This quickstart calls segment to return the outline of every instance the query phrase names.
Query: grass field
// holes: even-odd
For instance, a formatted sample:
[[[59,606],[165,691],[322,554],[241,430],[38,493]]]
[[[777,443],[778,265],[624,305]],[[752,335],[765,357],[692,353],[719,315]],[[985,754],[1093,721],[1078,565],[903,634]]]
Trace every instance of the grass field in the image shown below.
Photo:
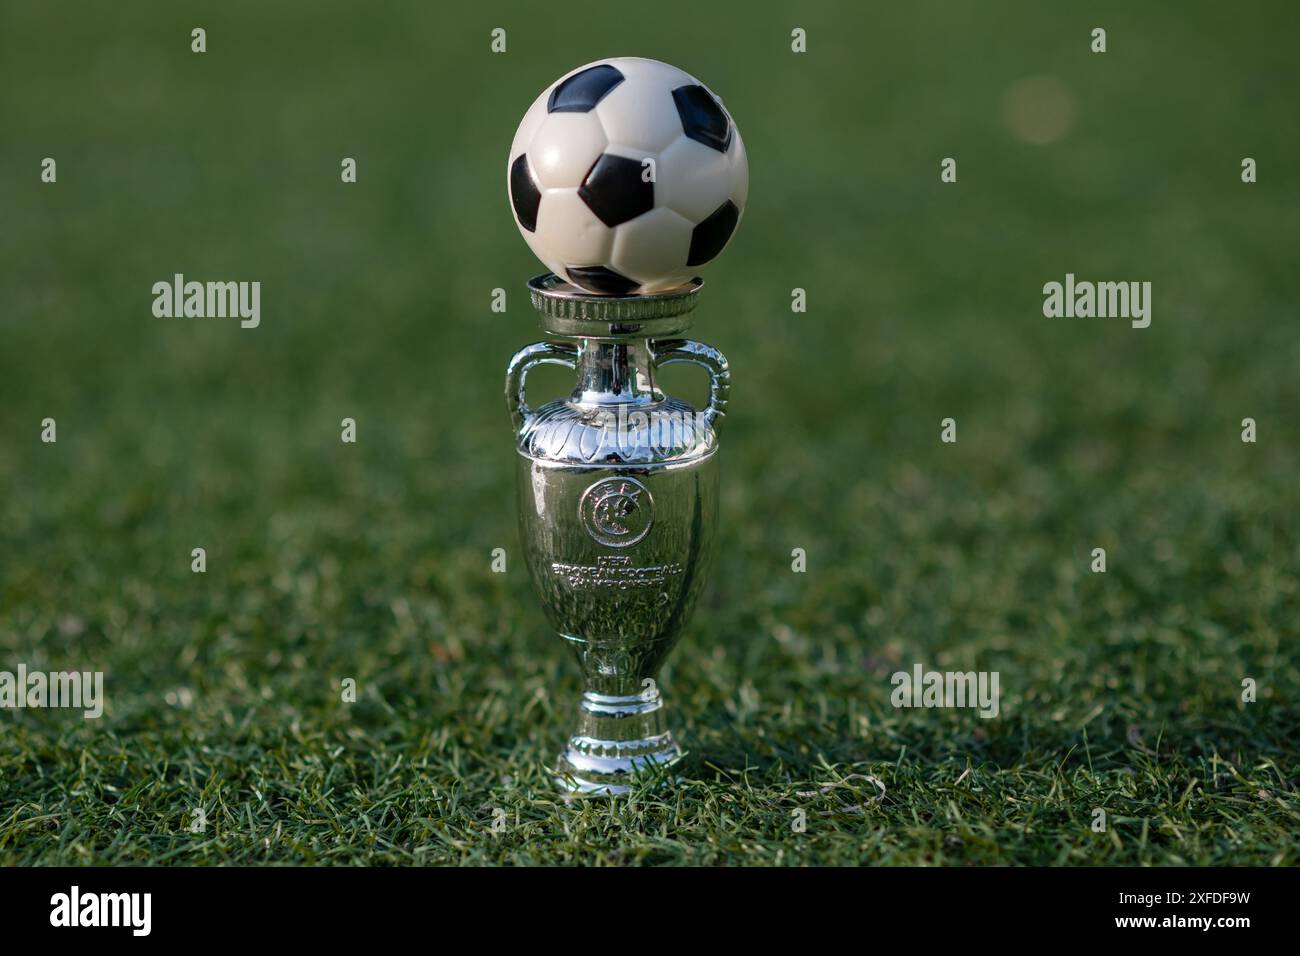
[[[99,721],[64,711],[0,710],[0,863],[1294,864],[1300,851],[1300,480],[1296,12],[1292,5],[991,4],[825,5],[574,5],[568,24],[543,5],[309,4],[278,14],[253,3],[184,6],[160,3],[4,5],[0,27],[0,670],[103,670],[108,705]],[[564,803],[545,771],[570,728],[578,670],[534,601],[517,541],[502,370],[513,350],[541,336],[521,287],[540,268],[516,233],[503,192],[506,152],[518,118],[541,88],[572,66],[607,55],[656,56],[699,75],[724,96],[744,135],[751,163],[750,204],[732,247],[708,271],[694,336],[727,352],[733,368],[718,559],[710,587],[664,674],[663,689],[689,756],[683,784],[611,802]],[[151,285],[174,275],[262,281],[262,324],[153,318]],[[889,675],[913,667],[1000,672],[1001,714],[893,708]],[[1065,277],[1152,282],[1152,323],[1043,317],[1041,288]],[[685,370],[665,384],[697,400],[704,388]],[[560,394],[564,375],[536,375],[536,391]],[[489,30],[507,28],[508,53],[489,52]],[[343,156],[358,159],[358,183],[339,182]],[[941,158],[957,158],[958,182],[940,183]],[[192,27],[206,27],[208,53],[190,53]],[[488,309],[495,287],[510,290],[506,315]],[[1107,53],[1088,50],[1094,26],[1108,29]],[[40,183],[42,158],[57,159],[57,184]],[[358,443],[339,442],[343,417],[357,420]],[[1240,181],[1242,157],[1258,161],[1258,183]],[[807,289],[808,313],[791,313],[792,288]],[[807,30],[808,53],[789,51],[793,27]],[[939,442],[944,417],[957,419],[958,442]],[[190,572],[192,548],[207,549],[207,573]],[[1107,549],[1107,574],[1089,572],[1095,547]],[[806,549],[807,573],[791,573],[791,549]],[[339,702],[345,677],[359,682],[356,703]],[[57,420],[57,444],[39,440],[44,418]],[[1257,420],[1258,442],[1240,441],[1244,417]],[[506,575],[489,568],[496,547],[510,556]]]

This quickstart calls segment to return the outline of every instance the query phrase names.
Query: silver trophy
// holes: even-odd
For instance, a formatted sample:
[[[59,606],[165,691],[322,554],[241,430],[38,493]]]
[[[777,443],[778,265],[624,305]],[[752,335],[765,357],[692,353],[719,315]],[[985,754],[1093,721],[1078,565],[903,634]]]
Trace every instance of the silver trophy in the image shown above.
[[[729,390],[728,361],[714,348],[680,337],[687,330],[702,283],[698,279],[672,292],[621,297],[593,295],[548,274],[529,281],[530,296],[549,339],[525,347],[510,360],[505,391],[517,440],[517,486],[520,529],[527,566],[549,621],[577,654],[584,685],[575,728],[556,764],[557,782],[567,789],[588,794],[624,794],[634,773],[675,764],[683,753],[667,726],[656,675],[692,612],[710,563],[716,526],[718,489],[717,437]],[[701,365],[710,375],[710,402],[704,411],[663,393],[655,383],[656,369],[676,361]],[[575,369],[577,382],[570,396],[532,409],[525,400],[526,375],[533,366],[549,363]]]

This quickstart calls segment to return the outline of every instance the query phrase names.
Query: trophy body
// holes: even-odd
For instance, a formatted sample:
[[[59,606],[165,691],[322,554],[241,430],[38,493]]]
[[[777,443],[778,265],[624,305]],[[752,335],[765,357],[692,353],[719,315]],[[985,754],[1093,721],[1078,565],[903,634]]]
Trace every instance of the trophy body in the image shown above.
[[[682,631],[703,586],[713,552],[718,490],[717,434],[730,386],[726,358],[710,347],[678,337],[687,327],[701,284],[698,280],[681,290],[653,295],[616,297],[587,294],[549,274],[529,282],[532,299],[551,338],[520,350],[509,365],[506,390],[517,440],[517,488],[521,539],[528,569],[550,624],[577,654],[584,684],[576,728],[556,764],[557,781],[566,789],[589,794],[626,793],[631,775],[675,763],[683,754],[665,723],[657,672]],[[704,411],[662,393],[654,382],[655,369],[675,361],[702,365],[710,374],[710,403]],[[525,399],[527,369],[548,362],[574,368],[577,381],[571,396],[530,410]]]

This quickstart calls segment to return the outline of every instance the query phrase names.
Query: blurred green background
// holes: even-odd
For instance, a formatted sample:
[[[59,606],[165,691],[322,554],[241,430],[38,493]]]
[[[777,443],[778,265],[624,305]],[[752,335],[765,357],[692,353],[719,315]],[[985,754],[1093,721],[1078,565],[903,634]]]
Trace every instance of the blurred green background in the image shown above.
[[[4,4],[0,28],[0,668],[105,670],[108,710],[99,722],[61,711],[0,711],[0,862],[1031,863],[1295,863],[1300,833],[1297,335],[1297,16],[1294,5],[955,3],[848,5],[293,3]],[[750,202],[733,244],[708,270],[694,335],[728,353],[735,386],[724,444],[721,546],[711,585],[662,682],[689,759],[681,786],[605,804],[561,803],[544,771],[569,729],[578,675],[533,598],[516,540],[510,430],[501,393],[505,360],[540,334],[522,287],[540,268],[513,226],[504,191],[506,153],[519,117],[541,89],[573,66],[611,54],[658,57],[696,74],[726,99],[751,158]],[[1002,715],[893,709],[889,674],[917,664],[1000,672]],[[151,285],[179,271],[189,278],[262,281],[262,324],[153,318]],[[1042,316],[1042,285],[1065,277],[1153,283],[1153,325]],[[689,370],[668,370],[666,386],[698,400],[704,386]],[[537,374],[536,395],[560,394],[565,376]],[[1092,548],[1108,549],[1108,574],[1089,573]],[[359,701],[339,703],[341,678],[358,680]],[[957,158],[958,183],[940,183],[941,158]],[[191,548],[207,548],[208,573],[190,573]],[[940,419],[957,419],[958,443],[939,442]],[[357,158],[358,183],[340,183],[342,157]],[[357,419],[358,444],[339,442],[342,418]],[[58,160],[58,184],[39,182],[45,156]],[[44,417],[57,419],[58,444],[39,442]],[[495,287],[510,292],[505,316],[489,311]],[[1240,182],[1244,156],[1258,160],[1259,182]],[[807,289],[808,313],[790,312],[792,288]],[[807,549],[807,574],[791,573],[791,549]],[[195,26],[207,29],[207,54],[189,52]],[[492,28],[507,29],[507,53],[489,51]],[[1108,30],[1106,54],[1089,52],[1095,26]],[[807,54],[790,52],[792,28],[807,30]],[[1244,677],[1259,682],[1258,702],[1240,703]],[[508,550],[508,574],[489,571],[496,547]],[[1259,422],[1256,445],[1239,440],[1246,416]]]

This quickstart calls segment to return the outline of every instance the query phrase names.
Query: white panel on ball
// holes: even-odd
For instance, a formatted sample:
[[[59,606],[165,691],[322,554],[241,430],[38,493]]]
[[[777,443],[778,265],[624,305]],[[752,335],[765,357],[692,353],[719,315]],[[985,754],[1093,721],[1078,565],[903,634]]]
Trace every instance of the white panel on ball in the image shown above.
[[[681,121],[670,92],[676,86],[694,82],[692,78],[675,68],[651,60],[625,61],[614,63],[627,73],[628,79],[608,93],[595,108],[610,145],[630,156],[634,151],[655,156],[683,135]]]
[[[670,208],[693,223],[701,222],[716,210],[733,192],[736,176],[729,156],[684,136],[661,154],[659,166],[657,204]]]
[[[538,215],[536,233],[524,234],[534,252],[553,271],[563,276],[567,267],[602,264],[609,261],[612,250],[613,231],[599,220],[573,188],[548,190],[543,193]]]
[[[684,266],[690,245],[693,224],[668,208],[657,208],[617,228],[614,232],[611,267],[617,272],[640,282],[644,293],[662,291],[680,286],[690,279],[694,270]]]
[[[543,188],[580,187],[587,173],[609,144],[598,117],[592,113],[555,113],[548,116],[533,135],[528,147],[528,154],[534,172]]]
[[[516,157],[525,152],[534,135],[548,116],[545,96],[538,98],[530,107],[521,121],[512,142],[510,154],[511,164]]]
[[[731,176],[733,185],[730,197],[737,207],[743,213],[747,200],[749,182],[747,156],[743,141],[738,129],[735,129],[735,140],[730,149],[729,158],[731,165]]]

